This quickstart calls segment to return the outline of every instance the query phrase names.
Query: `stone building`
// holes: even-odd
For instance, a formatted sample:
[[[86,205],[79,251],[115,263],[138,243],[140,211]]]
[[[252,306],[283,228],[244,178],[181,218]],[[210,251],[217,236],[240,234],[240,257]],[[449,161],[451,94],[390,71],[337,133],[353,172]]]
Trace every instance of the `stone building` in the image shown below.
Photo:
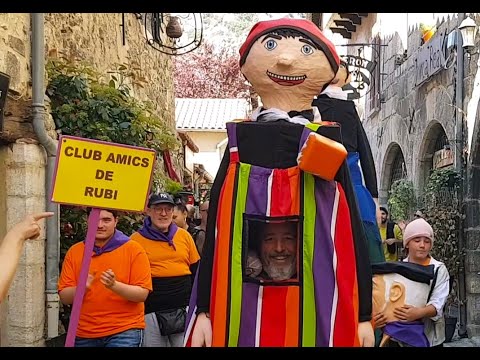
[[[163,120],[175,131],[175,119],[172,57],[158,52],[147,44],[144,24],[137,14],[129,13],[124,14],[116,13],[100,14],[76,13],[56,14],[0,13],[0,72],[7,74],[10,78],[6,107],[0,129],[0,240],[10,227],[28,213],[56,209],[58,215],[58,207],[47,200],[51,166],[55,161],[57,134],[53,120],[48,111],[43,115],[43,97],[46,84],[39,91],[38,103],[32,104],[33,87],[46,77],[44,65],[48,57],[64,55],[88,61],[98,71],[104,73],[120,62],[129,65],[137,64],[143,75],[148,81],[144,87],[133,87],[134,96],[138,99],[151,101]],[[0,346],[44,346],[46,340],[58,336],[58,296],[55,289],[58,276],[59,222],[57,216],[48,220],[39,240],[27,242],[13,283],[6,300],[0,304]],[[38,121],[34,127],[31,122],[36,113]],[[35,49],[44,50],[43,54],[36,56]]]
[[[479,98],[479,73],[478,40],[472,55],[463,49],[458,27],[466,14],[434,14],[333,13],[323,15],[323,29],[338,47],[339,54],[351,60],[361,57],[377,63],[371,72],[358,64],[352,67],[367,76],[367,87],[360,91],[356,101],[372,150],[376,165],[380,204],[387,204],[390,187],[394,181],[403,178],[411,180],[418,195],[422,193],[432,169],[447,166],[465,170],[463,208],[466,217],[462,233],[466,252],[465,261],[465,326],[469,336],[480,335],[480,177],[479,134],[480,122],[477,111]],[[425,42],[424,31],[420,27],[421,23],[429,25],[435,29],[433,36]],[[424,15],[423,19],[414,20],[414,15]],[[471,14],[479,25],[478,16]]]

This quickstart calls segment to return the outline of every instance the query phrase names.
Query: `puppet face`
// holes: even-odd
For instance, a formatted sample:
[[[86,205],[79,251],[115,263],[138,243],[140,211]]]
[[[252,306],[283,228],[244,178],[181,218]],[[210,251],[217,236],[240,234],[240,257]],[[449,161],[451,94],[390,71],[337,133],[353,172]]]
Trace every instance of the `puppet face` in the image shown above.
[[[311,103],[313,97],[319,94],[325,84],[331,81],[334,75],[326,55],[309,39],[303,36],[295,37],[280,35],[274,32],[260,36],[253,44],[247,57],[241,69],[242,72],[262,99],[266,107],[282,107],[277,104],[305,99]],[[271,99],[273,95],[275,103],[266,104],[264,99]]]
[[[386,284],[384,279],[382,275],[374,275],[372,285],[372,308],[373,314],[377,314],[383,310],[386,304],[385,291]]]
[[[429,285],[411,280],[397,273],[391,273],[387,274],[377,274],[373,276],[372,299],[372,313],[374,314],[383,311],[387,318],[387,322],[398,321],[394,313],[394,309],[399,308],[407,304],[412,306],[421,307],[426,305],[428,294],[430,289]]]

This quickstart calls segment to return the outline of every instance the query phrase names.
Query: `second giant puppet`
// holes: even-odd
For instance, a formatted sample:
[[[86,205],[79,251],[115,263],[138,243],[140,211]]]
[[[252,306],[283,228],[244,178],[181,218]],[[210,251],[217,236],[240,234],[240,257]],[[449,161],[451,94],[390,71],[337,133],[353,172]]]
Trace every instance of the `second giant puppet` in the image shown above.
[[[262,107],[255,110],[250,118],[227,123],[228,145],[211,190],[205,247],[193,289],[187,319],[185,345],[190,346],[290,346],[373,346],[374,338],[371,324],[372,294],[371,271],[366,240],[346,160],[347,152],[341,142],[339,126],[333,123],[311,123],[318,117],[311,105],[313,99],[334,77],[339,65],[339,58],[333,45],[310,20],[284,18],[259,22],[251,30],[240,50],[240,69],[261,98]]]
[[[348,152],[347,161],[354,186],[357,199],[367,238],[370,259],[373,264],[385,261],[382,244],[377,222],[378,202],[378,190],[375,165],[369,142],[353,101],[347,99],[347,94],[342,88],[351,81],[347,62],[340,61],[339,69],[335,78],[312,103],[318,108],[323,120],[338,122],[341,126],[342,142]]]

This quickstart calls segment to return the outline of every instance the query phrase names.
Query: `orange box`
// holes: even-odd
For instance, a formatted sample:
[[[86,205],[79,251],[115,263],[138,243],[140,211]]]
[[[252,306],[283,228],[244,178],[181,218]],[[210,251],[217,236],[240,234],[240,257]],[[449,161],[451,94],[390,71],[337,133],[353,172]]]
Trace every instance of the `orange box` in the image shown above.
[[[300,169],[328,181],[333,180],[339,169],[347,157],[347,151],[344,146],[340,143],[314,132],[311,132],[308,137],[298,156],[297,161]]]

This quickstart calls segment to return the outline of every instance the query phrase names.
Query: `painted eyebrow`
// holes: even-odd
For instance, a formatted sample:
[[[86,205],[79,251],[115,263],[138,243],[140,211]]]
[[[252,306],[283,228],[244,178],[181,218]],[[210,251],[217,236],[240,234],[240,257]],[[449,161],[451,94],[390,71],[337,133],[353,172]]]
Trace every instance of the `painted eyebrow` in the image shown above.
[[[315,45],[312,41],[308,39],[300,38],[299,41],[302,42],[303,42],[311,46],[316,49],[317,49],[317,45]]]
[[[282,37],[278,35],[274,34],[267,34],[261,41],[261,43],[265,42],[268,38],[273,38],[278,40],[282,39]]]

